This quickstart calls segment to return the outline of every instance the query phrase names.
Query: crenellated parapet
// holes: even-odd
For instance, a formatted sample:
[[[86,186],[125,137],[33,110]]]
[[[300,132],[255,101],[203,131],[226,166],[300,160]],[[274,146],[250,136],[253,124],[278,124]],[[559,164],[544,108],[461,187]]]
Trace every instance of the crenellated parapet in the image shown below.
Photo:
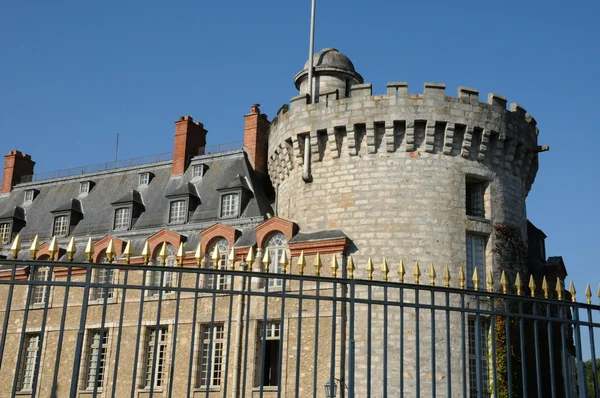
[[[459,87],[457,97],[447,96],[444,83],[425,83],[423,94],[409,94],[407,82],[387,83],[387,94],[373,96],[371,84],[356,84],[352,86],[348,97],[341,96],[338,90],[320,92],[317,103],[309,104],[307,94],[292,98],[289,105],[281,108],[270,127],[268,152],[269,174],[276,186],[286,179],[292,169],[303,165],[306,137],[309,137],[311,162],[323,162],[323,151],[327,148],[330,158],[337,159],[343,151],[350,156],[365,156],[387,153],[405,152],[415,156],[425,153],[458,157],[483,164],[495,171],[508,171],[521,178],[528,193],[538,169],[538,153],[548,148],[538,146],[538,130],[536,120],[519,105],[512,102],[507,110],[507,99],[494,93],[487,94],[487,102],[480,102],[478,90],[466,87]]]

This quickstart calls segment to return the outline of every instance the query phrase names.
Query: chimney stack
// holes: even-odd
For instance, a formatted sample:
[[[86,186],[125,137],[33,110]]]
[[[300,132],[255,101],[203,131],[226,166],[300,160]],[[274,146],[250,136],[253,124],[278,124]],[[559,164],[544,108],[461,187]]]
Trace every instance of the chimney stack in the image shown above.
[[[22,154],[20,151],[12,150],[5,156],[4,171],[0,193],[10,193],[13,186],[21,181],[21,177],[33,174],[35,162],[31,160],[31,156],[27,154]]]
[[[251,106],[250,114],[244,116],[244,147],[248,154],[250,162],[255,171],[266,173],[267,171],[267,162],[268,136],[270,124],[265,114],[261,114],[258,103]]]
[[[203,124],[199,122],[194,123],[192,116],[182,116],[175,123],[175,133],[174,148],[172,168],[172,175],[183,175],[191,158],[204,153],[204,149],[206,146],[206,138],[207,130],[205,130]]]

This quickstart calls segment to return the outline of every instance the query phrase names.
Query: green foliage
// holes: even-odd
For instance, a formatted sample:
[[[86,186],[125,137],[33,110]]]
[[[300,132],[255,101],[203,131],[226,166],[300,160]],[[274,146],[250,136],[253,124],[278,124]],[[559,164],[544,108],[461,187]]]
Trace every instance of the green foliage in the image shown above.
[[[509,281],[513,282],[517,272],[519,272],[523,281],[525,281],[528,273],[527,271],[528,253],[527,247],[523,240],[521,232],[517,227],[505,224],[494,224],[495,234],[495,246],[491,251],[497,255],[497,262],[499,266],[499,270],[504,270],[509,278]]]
[[[591,397],[595,396],[594,391],[594,377],[593,373],[592,360],[590,359],[583,364],[585,364],[586,378],[586,387],[587,397]],[[596,359],[597,383],[597,384],[600,389],[600,359]]]

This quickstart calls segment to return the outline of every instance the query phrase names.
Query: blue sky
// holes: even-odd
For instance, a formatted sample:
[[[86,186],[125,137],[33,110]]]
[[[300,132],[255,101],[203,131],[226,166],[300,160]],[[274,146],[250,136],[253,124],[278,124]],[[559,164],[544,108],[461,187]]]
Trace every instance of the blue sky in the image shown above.
[[[209,144],[242,140],[243,118],[253,103],[261,103],[263,112],[271,116],[296,93],[293,78],[307,60],[310,0],[288,0],[188,2],[143,1],[33,1],[3,2],[0,23],[0,154],[16,148],[33,155],[37,173],[114,160],[115,135],[120,132],[120,159],[172,151],[173,122],[181,115],[191,114],[209,130]],[[547,255],[562,255],[581,294],[588,280],[596,288],[600,278],[600,262],[596,251],[599,210],[600,131],[597,121],[600,61],[598,46],[600,3],[591,1],[568,2],[562,1],[430,1],[408,2],[376,0],[318,0],[316,38],[316,49],[335,47],[349,56],[376,93],[384,93],[387,81],[409,81],[409,93],[421,93],[424,82],[445,82],[448,94],[454,96],[459,85],[478,88],[482,99],[494,91],[523,106],[538,120],[540,144],[550,145],[551,151],[540,155],[540,170],[528,200],[528,217],[547,234]]]

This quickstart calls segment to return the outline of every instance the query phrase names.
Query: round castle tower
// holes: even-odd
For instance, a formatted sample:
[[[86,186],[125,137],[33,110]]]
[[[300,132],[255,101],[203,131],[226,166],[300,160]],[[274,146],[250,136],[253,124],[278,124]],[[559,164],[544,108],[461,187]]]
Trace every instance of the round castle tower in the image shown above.
[[[289,106],[282,106],[270,128],[268,150],[268,172],[277,193],[277,211],[280,216],[294,221],[306,232],[336,229],[342,230],[355,244],[348,250],[359,262],[357,274],[363,276],[365,260],[370,256],[377,262],[384,257],[395,264],[401,259],[408,262],[434,263],[438,269],[449,263],[455,279],[458,265],[465,264],[469,236],[477,236],[486,247],[484,263],[487,269],[496,270],[490,249],[494,247],[493,224],[504,223],[519,227],[526,237],[526,198],[538,170],[538,152],[547,149],[538,146],[536,122],[520,105],[513,103],[506,109],[507,99],[495,94],[489,94],[487,102],[480,102],[477,90],[459,86],[457,97],[447,97],[443,83],[425,83],[423,94],[408,94],[407,83],[388,83],[386,95],[373,95],[371,84],[365,84],[349,59],[337,50],[328,48],[314,55],[315,95],[311,104],[307,90],[307,66],[294,78],[301,95],[292,98]]]

